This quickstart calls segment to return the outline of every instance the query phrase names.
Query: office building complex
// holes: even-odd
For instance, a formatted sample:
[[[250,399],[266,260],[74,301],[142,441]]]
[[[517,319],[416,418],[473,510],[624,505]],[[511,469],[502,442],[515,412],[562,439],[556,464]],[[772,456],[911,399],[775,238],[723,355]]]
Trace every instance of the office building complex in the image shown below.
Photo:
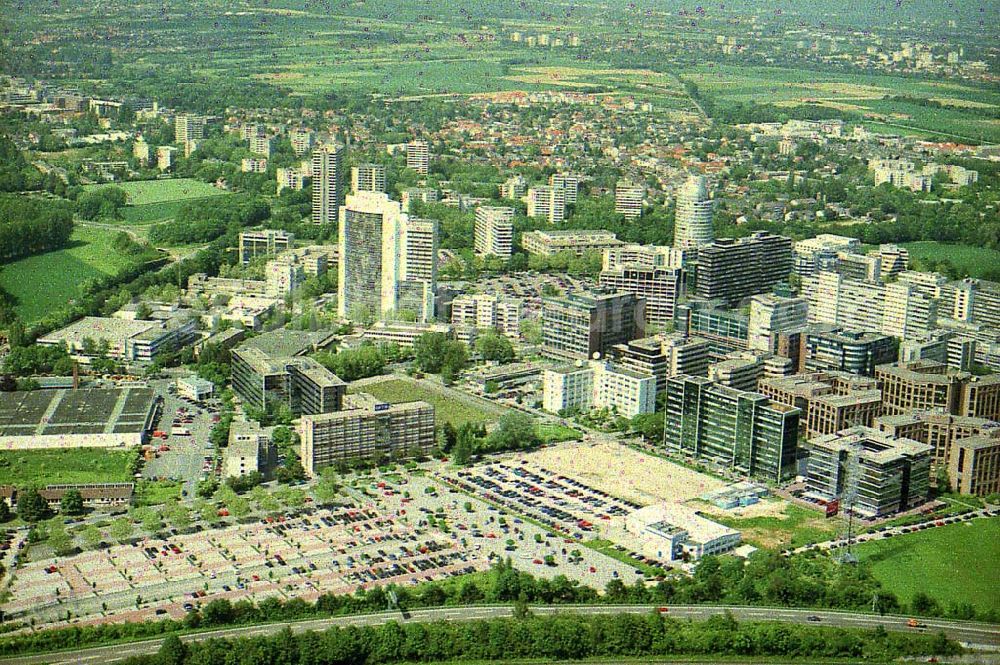
[[[564,251],[570,251],[579,256],[591,251],[603,251],[608,248],[623,245],[612,232],[600,230],[537,230],[522,234],[521,244],[527,253],[545,256],[549,256]]]
[[[601,360],[570,365],[555,369],[546,369],[543,373],[543,408],[551,413],[586,412],[593,408],[606,408],[623,417],[631,418],[637,415],[654,412],[656,401],[656,377],[644,374]]]
[[[834,324],[855,330],[875,332],[900,338],[924,337],[935,327],[937,315],[937,302],[920,292],[918,288],[904,282],[886,284],[849,279],[832,272],[821,272],[815,275],[802,278],[802,294],[809,302],[809,322]]]
[[[175,118],[175,143],[183,145],[188,142],[201,140],[204,138],[205,118],[200,116],[189,114],[178,114]]]
[[[603,358],[615,344],[623,344],[642,336],[644,329],[644,302],[632,294],[595,292],[591,293],[572,293],[564,297],[543,299],[542,308],[543,330],[543,353],[548,357],[567,360],[589,360],[597,353]]]
[[[301,439],[301,462],[307,474],[313,478],[325,467],[356,460],[371,460],[382,461],[421,456],[430,453],[436,445],[434,409],[429,403],[419,401],[387,405],[364,393],[350,396],[347,408],[340,412],[303,416],[297,429]]]
[[[475,213],[474,244],[475,253],[479,256],[487,256],[491,255],[506,259],[510,259],[513,248],[513,227],[514,209],[509,207],[478,206]]]
[[[231,352],[233,390],[248,407],[264,410],[274,403],[286,407],[294,415],[326,413],[341,410],[347,384],[312,358],[301,356],[292,357],[272,355],[260,348],[244,345]]]
[[[799,371],[840,371],[867,376],[873,376],[877,365],[893,362],[897,355],[897,343],[892,337],[875,333],[847,330],[835,326],[818,324],[808,327],[799,333],[798,363]]]
[[[929,494],[929,482],[932,448],[928,445],[907,439],[894,438],[868,427],[855,427],[838,432],[814,438],[809,441],[806,496],[827,502],[840,500],[842,510],[849,510],[862,517],[872,519],[920,506],[927,501]]]
[[[709,359],[709,343],[701,338],[688,337],[682,333],[669,333],[634,340],[613,346],[611,353],[618,365],[642,374],[655,376],[658,394],[665,390],[668,377],[683,374],[693,376],[704,376],[708,373]]]
[[[680,375],[667,379],[664,436],[666,448],[699,459],[710,459],[726,467],[757,478],[779,481],[795,475],[799,412],[796,408],[772,402],[763,395],[722,386],[705,378]]]
[[[429,171],[429,160],[430,158],[428,142],[423,140],[416,140],[406,144],[406,167],[414,170],[421,175],[427,175]]]
[[[753,352],[745,351],[743,352],[734,352],[727,357],[715,363],[710,364],[708,368],[708,378],[720,385],[740,390],[753,392],[757,391],[758,380],[764,376],[765,368],[765,361],[762,355]]]
[[[748,316],[739,311],[721,307],[718,302],[693,299],[686,303],[677,305],[675,321],[676,328],[689,336],[701,338],[709,343],[711,361],[718,361],[731,352],[744,350],[748,348],[749,325]]]
[[[804,298],[783,297],[771,294],[756,295],[751,298],[748,322],[748,348],[761,351],[774,352],[777,333],[802,327],[807,323],[808,303]]]
[[[821,234],[816,237],[795,242],[793,248],[793,271],[800,276],[812,275],[822,271],[837,271],[838,257],[841,253],[860,253],[862,246],[861,240],[854,238],[829,234]]]
[[[933,410],[954,415],[1000,420],[1000,375],[975,376],[967,372],[949,370],[946,365],[929,361],[919,361],[911,363],[900,363],[893,365],[882,365],[877,368],[875,374],[883,394],[884,413],[891,415]]]
[[[565,219],[565,190],[559,187],[547,186],[540,186],[529,189],[527,195],[527,216],[535,218],[542,218],[551,223],[559,223]]]
[[[718,299],[734,304],[747,297],[769,291],[777,284],[787,279],[791,271],[791,239],[767,232],[757,232],[748,237],[737,239],[720,239],[711,244],[698,247],[698,265],[696,273],[696,292],[699,298]]]
[[[601,271],[599,278],[599,285],[605,289],[633,294],[645,300],[645,316],[647,325],[664,326],[674,323],[676,301],[684,294],[684,272],[678,268],[649,268],[633,265],[622,265]]]
[[[616,184],[615,193],[615,212],[624,216],[627,221],[632,221],[639,218],[642,213],[643,200],[645,189],[643,186],[625,182],[620,182]]]
[[[948,465],[948,474],[951,490],[961,494],[984,496],[994,495],[1000,492],[1000,437],[973,436],[956,442],[952,449]]]
[[[884,415],[877,418],[874,425],[878,430],[895,437],[912,439],[932,446],[934,450],[933,462],[937,467],[946,466],[949,462],[954,444],[963,439],[974,437],[1000,438],[1000,422],[983,418],[958,416],[934,411],[920,411],[895,415]]]
[[[265,229],[263,230],[241,232],[239,236],[239,260],[242,265],[246,265],[258,257],[272,257],[294,246],[294,237],[292,233],[280,230]]]
[[[566,204],[575,204],[577,200],[579,187],[581,180],[580,176],[566,172],[552,174],[549,179],[549,186],[562,191],[562,198]]]
[[[343,163],[345,156],[345,149],[341,146],[324,146],[314,150],[311,161],[312,219],[313,224],[333,224],[337,222],[342,195]]]
[[[517,339],[520,335],[521,301],[505,298],[489,294],[457,296],[451,303],[451,323],[456,326],[472,326],[483,330],[493,329],[510,338]]]
[[[386,167],[381,164],[366,163],[351,168],[351,192],[356,193],[362,191],[381,192],[385,192],[386,188]]]
[[[712,223],[712,201],[708,198],[707,185],[704,176],[691,176],[678,193],[676,206],[674,246],[680,249],[697,250],[702,246],[711,244],[714,238]]]
[[[433,317],[434,287],[436,278],[437,236],[436,221],[413,219],[401,211],[400,203],[390,200],[385,193],[362,192],[349,196],[341,212],[340,229],[340,253],[338,295],[338,313],[345,318],[369,318],[380,319],[402,311],[413,312],[419,321],[425,322]]]
[[[855,426],[874,426],[877,418],[881,413],[881,394],[874,379],[838,372],[817,372],[784,377],[761,377],[757,390],[775,402],[798,408],[801,412],[799,420],[801,432],[805,435],[811,437],[837,432]]]

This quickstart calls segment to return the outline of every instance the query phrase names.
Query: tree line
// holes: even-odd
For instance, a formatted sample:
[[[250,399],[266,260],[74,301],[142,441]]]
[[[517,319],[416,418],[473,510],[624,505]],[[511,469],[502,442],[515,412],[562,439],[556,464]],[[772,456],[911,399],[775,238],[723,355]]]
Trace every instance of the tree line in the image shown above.
[[[8,261],[38,253],[60,248],[68,243],[73,230],[72,209],[66,202],[11,195],[0,195],[0,259]]]
[[[179,210],[173,222],[158,224],[152,227],[149,232],[149,238],[153,243],[172,244],[184,244],[209,242],[216,239],[230,231],[238,233],[241,228],[260,224],[270,216],[270,208],[268,203],[262,199],[242,194],[237,194],[227,197],[212,197],[193,201],[182,206]]]

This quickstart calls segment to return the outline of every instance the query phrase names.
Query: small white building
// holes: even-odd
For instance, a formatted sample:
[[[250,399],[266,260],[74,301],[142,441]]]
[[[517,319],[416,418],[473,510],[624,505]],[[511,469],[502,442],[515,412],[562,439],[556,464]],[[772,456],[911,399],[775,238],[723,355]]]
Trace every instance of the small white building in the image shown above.
[[[628,515],[624,520],[626,531],[637,538],[641,552],[650,557],[664,561],[695,560],[707,555],[719,555],[735,549],[741,542],[740,532],[703,517],[694,510],[678,504],[663,503],[644,507]]]
[[[179,396],[196,401],[202,401],[211,397],[214,393],[214,384],[210,381],[201,378],[196,376],[185,378],[179,378],[176,382],[177,391]]]

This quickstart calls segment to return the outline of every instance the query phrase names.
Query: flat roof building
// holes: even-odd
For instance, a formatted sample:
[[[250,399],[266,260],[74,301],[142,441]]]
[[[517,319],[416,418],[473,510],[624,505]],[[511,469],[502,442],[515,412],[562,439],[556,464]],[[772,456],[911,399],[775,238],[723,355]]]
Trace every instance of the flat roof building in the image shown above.
[[[480,206],[476,208],[475,218],[474,239],[475,253],[479,256],[487,256],[491,255],[506,259],[511,257],[513,246],[513,227],[514,209],[510,207]]]
[[[948,465],[948,473],[951,490],[961,494],[984,496],[994,495],[1000,492],[1000,437],[975,436],[956,441],[952,448]]]
[[[868,427],[856,427],[811,439],[808,444],[809,452],[807,469],[806,496],[826,501],[840,500],[842,509],[852,510],[856,515],[871,519],[914,508],[926,502],[929,496],[930,463],[933,453],[931,446],[907,439],[898,439]]]
[[[679,375],[667,379],[664,438],[667,449],[699,459],[708,459],[752,477],[780,481],[795,476],[799,412],[796,408],[772,402],[764,395],[723,386],[706,378]]]
[[[1000,375],[975,376],[969,373],[950,370],[945,364],[928,361],[877,366],[875,374],[882,391],[885,412],[890,415],[909,413],[919,411],[935,410],[954,415],[986,418],[992,420],[1000,420]]]
[[[881,413],[881,394],[874,379],[861,377],[841,372],[817,372],[784,377],[761,378],[757,390],[776,402],[800,409],[800,429],[805,436],[812,437],[831,433],[855,426],[874,426],[876,419]]]
[[[611,231],[595,230],[535,230],[522,234],[522,246],[527,253],[544,256],[548,256],[565,251],[570,251],[579,256],[591,251],[603,251],[610,247],[615,247],[623,244]]]
[[[591,361],[574,365],[569,365],[554,369],[546,369],[543,373],[543,408],[553,413],[576,411],[586,412],[593,408],[606,408],[619,415],[629,418],[654,411],[656,402],[656,378],[650,374],[642,374],[606,361]]]
[[[572,293],[564,297],[542,299],[543,337],[543,354],[549,357],[566,360],[590,360],[598,353],[602,357],[606,356],[614,345],[626,343],[643,335],[644,325],[644,302],[632,294],[624,293],[593,292],[589,293]]]
[[[626,531],[638,540],[642,553],[652,558],[663,561],[698,560],[704,556],[725,554],[738,546],[741,541],[740,532],[708,519],[693,509],[677,504],[664,503],[643,507],[626,516],[624,520]]]
[[[227,448],[224,452],[223,476],[227,478],[244,476],[253,473],[260,473],[265,479],[269,479],[277,462],[277,454],[271,440],[265,435],[256,421],[234,420],[231,424]]]
[[[427,455],[436,445],[434,407],[421,401],[389,405],[363,393],[351,396],[346,409],[340,412],[305,416],[301,419],[298,429],[301,439],[301,460],[307,474],[314,477],[325,467],[340,464],[348,464],[354,460],[388,460]]]
[[[709,364],[709,344],[706,340],[695,337],[689,337],[682,333],[662,333],[655,336],[632,340],[626,343],[615,345],[611,352],[617,363],[641,374],[651,374],[656,378],[658,394],[665,390],[667,377],[682,374],[694,376],[706,376]]]
[[[698,263],[696,273],[696,293],[700,299],[721,299],[733,305],[744,298],[769,291],[777,284],[787,279],[791,271],[791,239],[764,231],[759,231],[746,238],[732,239],[719,239],[711,244],[698,247]]]
[[[282,230],[264,229],[253,231],[244,231],[239,234],[239,260],[242,265],[246,265],[258,257],[272,257],[294,246],[294,234]]]
[[[976,436],[992,438],[1000,438],[1000,422],[984,418],[957,416],[945,413],[930,411],[923,411],[893,415],[883,415],[876,419],[874,426],[879,430],[891,436],[910,439],[931,445],[934,449],[934,464],[939,468],[948,464],[954,442],[959,440]]]
[[[876,333],[850,330],[831,325],[816,324],[801,331],[798,359],[800,371],[812,372],[823,371],[840,371],[872,377],[878,365],[894,361],[897,355],[897,343],[892,337]]]
[[[381,192],[385,192],[386,188],[386,168],[384,164],[365,163],[351,168],[351,189],[354,194],[361,191]]]

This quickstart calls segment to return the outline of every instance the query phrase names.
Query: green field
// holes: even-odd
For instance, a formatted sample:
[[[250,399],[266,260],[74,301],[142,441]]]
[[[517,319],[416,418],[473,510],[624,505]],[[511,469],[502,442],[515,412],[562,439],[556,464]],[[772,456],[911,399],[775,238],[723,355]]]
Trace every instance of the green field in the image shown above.
[[[540,423],[537,427],[537,431],[543,442],[548,443],[555,443],[567,441],[578,440],[582,439],[582,433],[573,428],[554,423]]]
[[[970,603],[981,611],[1000,611],[1000,586],[996,583],[1000,578],[1000,518],[991,518],[930,529],[911,534],[861,544],[856,551],[862,563],[870,565],[874,576],[878,579],[904,603],[909,603],[916,592],[922,591],[934,598],[946,609],[950,603]]]
[[[204,182],[188,178],[136,181],[115,183],[114,186],[124,190],[128,196],[128,205],[135,206],[194,199],[226,194],[226,192]],[[87,185],[85,189],[98,189],[108,185]]]
[[[486,403],[476,406],[471,403],[474,398],[469,398],[460,401],[443,391],[423,383],[418,384],[414,382],[401,379],[389,379],[381,382],[365,385],[351,392],[361,392],[368,393],[385,402],[398,403],[420,400],[425,401],[434,406],[436,419],[439,424],[448,422],[457,427],[468,422],[485,423],[494,422],[506,410]]]
[[[123,221],[130,225],[150,225],[157,222],[172,220],[183,206],[195,201],[204,200],[211,197],[201,197],[197,199],[187,199],[146,204],[134,206],[128,206],[121,211]]]
[[[902,244],[909,250],[911,257],[915,259],[948,260],[962,273],[974,278],[983,276],[982,273],[987,269],[995,270],[1000,264],[1000,251],[984,247],[943,243],[934,241],[921,241]]]
[[[80,294],[80,284],[94,277],[114,274],[129,264],[129,258],[113,251],[110,246],[117,231],[78,226],[73,231],[70,245],[63,249],[27,257],[4,266],[0,272],[0,285],[18,299],[17,311],[27,323],[37,321],[52,311],[61,307]]]
[[[128,466],[132,451],[116,449],[79,448],[75,449],[10,451],[0,451],[0,484],[20,486],[34,485],[43,486],[50,484],[75,483],[125,482],[131,479]]]
[[[710,517],[717,522],[742,531],[744,540],[755,545],[771,548],[798,547],[816,542],[821,542],[836,536],[837,530],[842,523],[838,520],[828,520],[820,511],[808,509],[794,504],[787,504],[783,516],[768,516],[744,518],[730,517],[713,512]]]

